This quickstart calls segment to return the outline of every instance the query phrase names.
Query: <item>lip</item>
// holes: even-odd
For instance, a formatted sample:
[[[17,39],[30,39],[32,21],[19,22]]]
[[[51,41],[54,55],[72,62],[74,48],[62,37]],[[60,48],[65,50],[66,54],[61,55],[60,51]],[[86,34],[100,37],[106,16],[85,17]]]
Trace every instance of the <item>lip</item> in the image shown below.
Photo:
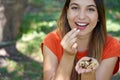
[[[89,24],[88,22],[75,22],[77,29],[84,30],[86,29]]]

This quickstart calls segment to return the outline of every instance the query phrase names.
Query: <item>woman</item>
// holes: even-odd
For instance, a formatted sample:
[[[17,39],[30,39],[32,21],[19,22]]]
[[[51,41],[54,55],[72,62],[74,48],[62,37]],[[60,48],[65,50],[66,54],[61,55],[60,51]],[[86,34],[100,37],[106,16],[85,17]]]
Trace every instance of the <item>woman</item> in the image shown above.
[[[42,49],[44,61],[44,70],[43,68],[44,75],[44,80],[76,80],[76,75],[74,75],[75,69],[75,65],[78,66],[78,64],[76,64],[76,60],[79,62],[78,60],[80,60],[86,56],[88,56],[88,58],[92,58],[91,57],[95,59],[99,62],[99,67],[94,69],[96,69],[96,80],[110,80],[111,76],[118,71],[119,66],[118,63],[118,58],[120,55],[120,46],[118,41],[110,36],[107,35],[106,29],[105,12],[104,7],[103,0],[66,0],[65,4],[63,8],[62,13],[57,23],[57,30],[54,31],[48,34],[44,40],[41,47]],[[81,73],[88,72],[91,70],[80,70],[76,68],[76,72]]]

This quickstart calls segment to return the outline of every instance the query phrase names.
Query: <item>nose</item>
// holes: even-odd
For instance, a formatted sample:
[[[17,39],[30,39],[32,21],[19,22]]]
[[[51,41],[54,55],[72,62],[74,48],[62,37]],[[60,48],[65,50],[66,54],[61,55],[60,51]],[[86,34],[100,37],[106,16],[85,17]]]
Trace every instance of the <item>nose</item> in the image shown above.
[[[80,10],[78,14],[78,18],[82,20],[83,19],[85,19],[86,15],[85,11],[84,10]]]

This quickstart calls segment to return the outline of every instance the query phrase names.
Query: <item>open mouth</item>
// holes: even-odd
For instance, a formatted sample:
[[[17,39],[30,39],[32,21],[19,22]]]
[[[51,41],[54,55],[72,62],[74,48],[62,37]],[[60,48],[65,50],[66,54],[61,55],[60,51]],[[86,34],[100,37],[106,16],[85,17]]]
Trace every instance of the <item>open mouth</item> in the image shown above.
[[[75,23],[77,27],[77,29],[84,30],[89,24],[90,23],[85,23],[81,22],[83,23]]]

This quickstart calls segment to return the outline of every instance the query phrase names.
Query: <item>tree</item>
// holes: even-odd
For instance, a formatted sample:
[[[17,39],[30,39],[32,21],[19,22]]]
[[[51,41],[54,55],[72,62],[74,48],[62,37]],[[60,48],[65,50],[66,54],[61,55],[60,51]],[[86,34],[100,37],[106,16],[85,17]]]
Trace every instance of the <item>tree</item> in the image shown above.
[[[26,7],[27,7],[27,0],[0,0],[0,48],[4,48],[9,55],[11,57],[9,58],[16,59],[16,54],[17,56],[18,52],[15,46],[16,46],[16,44],[15,39],[18,34],[20,31],[20,26],[22,18],[22,16]],[[2,56],[0,57],[4,57],[6,56]]]
[[[5,25],[6,21],[6,19],[4,13],[4,8],[0,3],[0,43],[2,41],[3,35],[3,29]]]

